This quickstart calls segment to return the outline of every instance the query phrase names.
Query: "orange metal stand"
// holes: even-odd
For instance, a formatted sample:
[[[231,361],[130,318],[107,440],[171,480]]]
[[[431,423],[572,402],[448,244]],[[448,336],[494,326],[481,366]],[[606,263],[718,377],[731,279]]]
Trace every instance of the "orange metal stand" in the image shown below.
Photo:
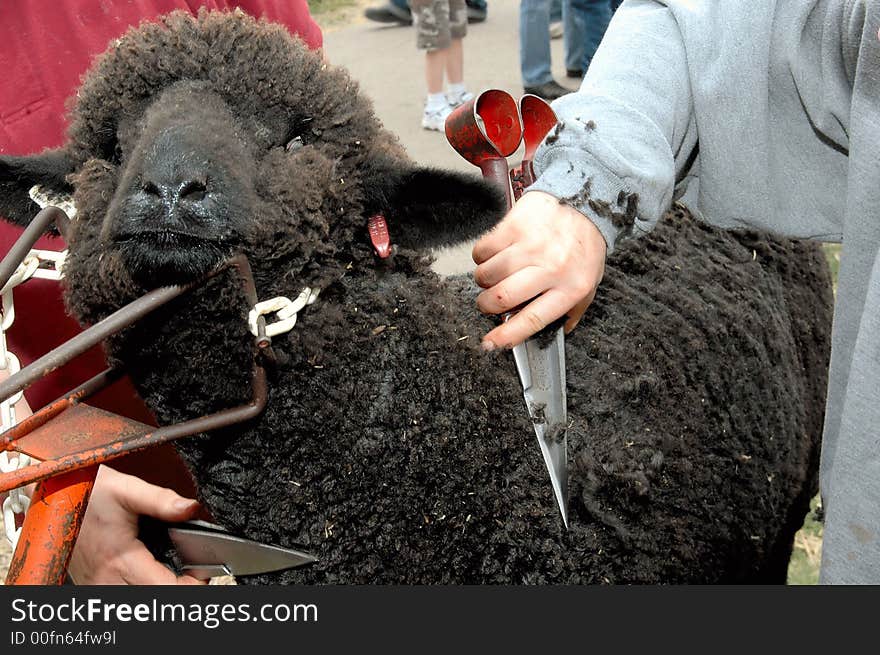
[[[6,580],[7,585],[60,585],[64,582],[69,561],[80,529],[97,471],[97,465],[60,475],[38,483],[30,505]]]
[[[117,379],[121,374],[114,370],[105,371],[0,435],[0,450],[22,453],[41,461],[7,473],[0,473],[0,492],[37,482],[37,487],[25,519],[7,579],[8,584],[61,584],[82,523],[99,464],[183,437],[211,431],[255,418],[264,410],[268,396],[266,367],[275,362],[270,339],[266,336],[264,318],[257,320],[251,385],[253,398],[247,404],[165,427],[157,428],[81,403],[85,399]],[[202,280],[183,287],[166,287],[149,292],[31,364],[0,384],[0,399],[8,398],[57,368],[166,303],[196,287],[227,269],[237,269],[249,307],[257,304],[256,291],[249,263],[243,254],[230,259]],[[10,254],[0,264],[0,279],[14,268],[8,261]]]

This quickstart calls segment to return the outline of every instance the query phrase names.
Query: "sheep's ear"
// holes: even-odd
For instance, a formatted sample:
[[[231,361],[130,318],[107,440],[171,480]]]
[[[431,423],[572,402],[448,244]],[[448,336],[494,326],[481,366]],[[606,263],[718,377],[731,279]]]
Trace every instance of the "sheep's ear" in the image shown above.
[[[387,220],[392,242],[411,248],[431,248],[451,245],[474,238],[488,231],[501,219],[504,213],[503,199],[500,193],[479,177],[434,169],[419,169],[401,170],[400,163],[382,168],[376,167],[365,181],[366,203],[370,215],[383,214]]]
[[[71,185],[66,181],[66,177],[73,172],[72,162],[63,149],[45,150],[39,154],[24,156],[0,156],[0,215],[13,222],[23,226],[27,225],[41,207],[30,198],[30,190],[38,185],[46,196],[70,196],[73,192]]]

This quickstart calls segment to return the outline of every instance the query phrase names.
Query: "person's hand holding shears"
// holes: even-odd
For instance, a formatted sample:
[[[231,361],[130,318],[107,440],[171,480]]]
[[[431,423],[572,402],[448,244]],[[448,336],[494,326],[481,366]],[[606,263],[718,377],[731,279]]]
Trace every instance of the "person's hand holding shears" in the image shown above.
[[[604,272],[606,244],[599,230],[579,212],[546,193],[535,191],[523,195],[496,228],[477,242],[473,250],[473,259],[478,265],[474,275],[478,285],[484,289],[477,301],[480,311],[489,314],[502,314],[522,305],[517,313],[484,336],[483,348],[509,348],[522,342],[559,318],[567,315],[566,332],[574,328],[593,299]]]
[[[511,210],[512,201],[535,180],[531,162],[540,143],[558,120],[549,104],[534,95],[523,96],[518,103],[507,93],[490,89],[454,111],[446,121],[446,136],[455,150],[482,171],[484,177],[503,191],[510,211],[501,223],[475,245],[476,282],[486,290],[478,296],[478,308],[485,313],[504,315],[504,323],[484,336],[483,347],[490,350],[500,346],[512,349],[529,414],[550,477],[553,490],[564,524],[568,527],[567,419],[564,336],[561,327],[553,327],[551,340],[529,338],[569,312],[568,329],[573,328],[593,298],[604,269],[605,243],[597,228],[581,214],[545,193],[526,193]],[[506,159],[525,141],[525,154],[521,166],[509,172]]]

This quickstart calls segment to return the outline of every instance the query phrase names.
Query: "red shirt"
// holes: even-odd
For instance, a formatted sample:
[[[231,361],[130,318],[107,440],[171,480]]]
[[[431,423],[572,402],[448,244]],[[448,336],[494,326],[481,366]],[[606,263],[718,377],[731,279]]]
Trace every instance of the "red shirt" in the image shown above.
[[[314,50],[322,46],[322,33],[310,14],[306,0],[29,0],[25,2],[0,2],[0,111],[0,154],[26,154],[61,145],[67,128],[65,102],[75,91],[94,57],[106,50],[108,43],[122,34],[131,26],[177,9],[196,13],[200,7],[223,10],[237,8],[284,25]],[[32,280],[15,289],[16,321],[8,334],[9,346],[24,366],[78,332],[80,327],[64,311],[58,283],[41,280]],[[104,367],[102,354],[96,349],[28,389],[26,396],[35,410],[65,393]],[[135,409],[130,392],[102,396],[102,406],[131,416]],[[0,257],[21,233],[18,229],[0,220]],[[61,251],[65,246],[61,239],[43,238],[35,247]]]

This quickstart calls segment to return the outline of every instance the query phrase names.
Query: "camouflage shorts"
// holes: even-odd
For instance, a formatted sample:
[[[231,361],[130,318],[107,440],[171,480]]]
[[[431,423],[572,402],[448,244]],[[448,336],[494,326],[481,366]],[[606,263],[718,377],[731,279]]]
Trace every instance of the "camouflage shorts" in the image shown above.
[[[467,30],[467,13],[465,0],[410,0],[410,5],[417,32],[417,48],[432,51],[449,47],[452,39],[459,39],[465,37]]]

